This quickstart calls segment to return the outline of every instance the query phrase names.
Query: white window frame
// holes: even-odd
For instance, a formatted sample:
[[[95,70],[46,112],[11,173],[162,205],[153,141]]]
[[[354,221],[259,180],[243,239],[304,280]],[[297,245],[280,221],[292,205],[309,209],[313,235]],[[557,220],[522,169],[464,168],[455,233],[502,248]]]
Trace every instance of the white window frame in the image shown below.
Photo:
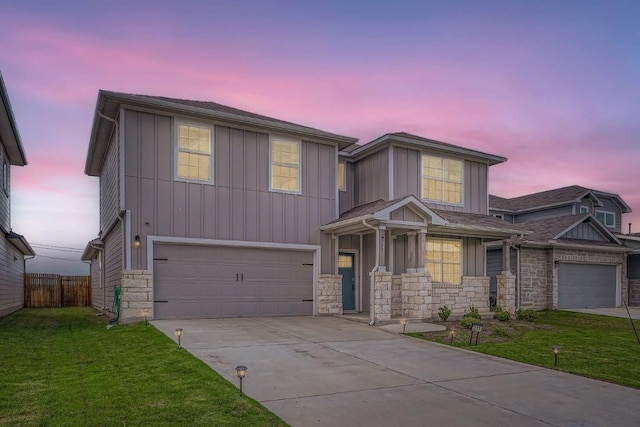
[[[589,207],[587,206],[580,205],[579,209],[579,213],[582,214],[589,213],[590,211]]]
[[[604,225],[609,228],[615,228],[616,225],[615,222],[616,217],[614,212],[602,210],[596,210],[596,214],[595,215],[598,220]],[[611,215],[612,219],[612,223],[613,224],[609,225],[606,223],[606,219],[607,215]],[[598,213],[603,213],[604,217],[602,221],[598,218]]]
[[[433,282],[436,283],[460,285],[462,285],[463,267],[463,258],[464,252],[463,241],[460,239],[431,238],[426,239],[431,241],[446,242],[455,242],[460,244],[460,254],[459,271],[458,282],[453,283],[449,282],[436,282],[434,278]],[[426,256],[427,254],[427,248],[425,244],[425,252],[426,253],[422,254],[423,264],[425,268],[425,271],[429,272],[426,266],[427,262]],[[444,278],[442,267],[444,263],[441,261],[439,265],[441,270],[440,273],[443,278]],[[451,264],[450,262],[446,264]]]
[[[338,163],[337,172],[337,177],[338,187],[339,191],[347,191],[346,178],[346,162],[339,161]],[[340,176],[340,168],[342,165],[342,181],[341,183]]]
[[[420,158],[420,170],[419,174],[420,186],[420,196],[421,200],[434,203],[451,206],[457,206],[464,207],[465,187],[464,161],[462,159],[458,159],[449,157],[440,156],[423,152]],[[461,176],[460,183],[461,187],[460,196],[460,202],[458,203],[435,199],[427,199],[423,198],[423,183],[424,177],[423,173],[424,163],[425,157],[431,157],[440,159],[445,160],[455,161],[460,163],[461,169]],[[441,182],[453,182],[451,181],[446,181],[442,178]]]
[[[270,135],[269,154],[269,188],[271,192],[275,192],[291,194],[302,194],[302,141],[294,138],[279,136],[281,135]],[[273,157],[273,151],[274,141],[279,141],[287,143],[295,143],[298,147],[297,178],[297,190],[291,190],[276,188],[273,185],[273,168],[274,164]],[[287,166],[291,166],[288,163]]]
[[[200,122],[175,118],[174,123],[174,181],[213,185],[215,182],[215,171],[214,167],[215,163],[215,129],[214,125]],[[180,125],[184,125],[209,129],[210,133],[209,176],[209,180],[204,180],[179,176],[179,155],[180,151],[179,142],[179,131]]]

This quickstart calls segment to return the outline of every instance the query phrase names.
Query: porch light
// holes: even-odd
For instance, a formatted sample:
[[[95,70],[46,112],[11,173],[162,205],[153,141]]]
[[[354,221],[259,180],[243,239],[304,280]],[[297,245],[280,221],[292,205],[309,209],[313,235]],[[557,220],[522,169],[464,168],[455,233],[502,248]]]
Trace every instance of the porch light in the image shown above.
[[[142,314],[144,317],[145,321],[145,325],[148,325],[148,321],[149,313],[150,315],[149,309],[144,309],[142,310]]]
[[[134,239],[134,247],[138,248],[142,245],[140,235],[136,235]]]
[[[242,385],[242,381],[246,374],[247,368],[247,367],[243,365],[240,365],[235,368],[237,373],[237,377],[239,378],[239,384],[240,396],[243,396]]]
[[[558,356],[561,347],[557,345],[553,345],[552,349],[554,356],[554,367],[556,367],[557,366]]]
[[[403,334],[405,333],[406,327],[406,326],[408,322],[406,318],[404,318],[400,320],[400,322],[403,327]]]
[[[181,338],[183,331],[183,329],[181,328],[176,328],[175,331],[175,335],[177,336],[178,340],[178,349],[181,349]]]
[[[448,332],[450,339],[450,344],[453,344],[453,341],[456,334],[456,329],[454,328],[450,328]]]

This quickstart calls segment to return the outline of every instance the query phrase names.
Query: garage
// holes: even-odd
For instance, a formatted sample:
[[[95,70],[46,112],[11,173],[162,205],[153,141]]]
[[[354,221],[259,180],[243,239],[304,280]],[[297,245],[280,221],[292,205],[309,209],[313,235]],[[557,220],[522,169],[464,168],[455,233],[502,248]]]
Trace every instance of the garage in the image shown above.
[[[561,263],[558,266],[558,308],[585,308],[616,307],[617,278],[617,267],[613,265],[583,264]]]
[[[164,244],[155,244],[153,260],[154,294],[154,315],[156,319],[242,317],[313,315],[313,272],[314,252],[283,249],[219,246]]]

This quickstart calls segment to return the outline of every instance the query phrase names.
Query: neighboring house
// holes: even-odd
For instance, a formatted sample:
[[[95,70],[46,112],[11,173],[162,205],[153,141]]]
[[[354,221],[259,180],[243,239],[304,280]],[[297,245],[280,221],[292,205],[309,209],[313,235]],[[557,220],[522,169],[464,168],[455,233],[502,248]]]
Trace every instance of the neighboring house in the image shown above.
[[[488,168],[507,159],[403,133],[388,134],[365,145],[355,145],[355,139],[212,103],[99,91],[84,173],[100,178],[100,237],[88,243],[82,259],[91,260],[93,305],[100,309],[114,310],[114,288],[122,288],[120,322],[139,320],[146,309],[156,319],[200,317],[323,315],[356,312],[369,313],[373,322],[387,321],[394,317],[433,318],[439,306],[447,304],[459,315],[473,304],[483,311],[489,311],[489,279],[485,273],[485,242],[510,240],[523,231],[488,215]],[[503,298],[513,307],[515,278],[503,276]]]
[[[23,236],[12,231],[10,214],[11,210],[11,187],[10,183],[11,171],[11,166],[25,166],[27,162],[5,85],[0,72],[0,187],[0,249],[0,317],[18,310],[24,306],[24,295],[23,284],[25,268],[25,256],[33,257],[35,253]]]
[[[627,268],[628,288],[629,286],[627,303],[632,306],[640,307],[640,233],[630,233],[628,234],[615,234],[622,241],[624,245],[632,249],[633,252],[629,253],[627,257]]]
[[[517,307],[538,309],[557,308],[613,307],[622,305],[622,299],[629,295],[627,275],[627,254],[632,250],[623,245],[620,237],[622,214],[631,212],[630,208],[618,195],[577,186],[571,186],[508,199],[489,195],[490,214],[531,232],[512,242],[510,251],[505,252],[502,247],[489,247],[487,257],[487,273],[492,279],[492,291],[495,291],[495,276],[505,273],[501,266],[508,260],[509,270],[517,279]]]

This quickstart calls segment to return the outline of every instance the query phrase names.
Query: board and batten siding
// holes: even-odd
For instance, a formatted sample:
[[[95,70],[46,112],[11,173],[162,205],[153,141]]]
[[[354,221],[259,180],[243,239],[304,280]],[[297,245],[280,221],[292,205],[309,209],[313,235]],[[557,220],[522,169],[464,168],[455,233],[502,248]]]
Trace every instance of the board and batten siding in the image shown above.
[[[462,159],[463,163],[463,206],[443,204],[431,201],[423,201],[431,208],[481,214],[488,214],[488,164]],[[430,154],[445,158],[457,159],[455,156],[447,156],[436,153],[422,152],[418,150],[404,147],[394,147],[394,180],[393,184],[394,192],[393,198],[405,197],[412,194],[421,200],[421,162],[422,154]]]
[[[372,154],[356,162],[354,167],[355,183],[355,203],[357,206],[382,199],[389,200],[389,177],[388,150],[385,149]]]
[[[104,304],[106,309],[113,310],[114,306],[114,291],[116,286],[121,286],[123,265],[122,254],[122,232],[121,223],[118,221],[114,228],[109,232],[107,236],[103,237],[104,245],[104,274],[103,293]],[[102,305],[102,301],[97,301],[94,295],[93,300],[93,306]]]
[[[22,254],[2,236],[0,239],[0,318],[18,310],[24,306],[24,287],[23,283],[24,271],[24,258]]]
[[[7,181],[7,188],[6,193],[3,188],[4,183],[2,182],[3,178],[0,170],[0,225],[5,231],[11,230],[11,208],[10,193],[11,185],[10,187],[11,167],[3,144],[0,150],[0,167],[5,161],[8,166],[6,179]]]
[[[345,162],[345,183],[346,187],[344,191],[340,190],[339,193],[339,210],[340,214],[341,214],[355,207],[356,206],[355,191],[355,168],[354,163],[350,162]]]
[[[581,223],[571,229],[560,237],[570,239],[575,239],[597,241],[609,241],[589,223]]]
[[[621,233],[622,227],[622,214],[621,209],[610,197],[599,196],[599,198],[602,202],[604,206],[602,207],[596,207],[594,211],[603,210],[601,211],[613,212],[615,217],[615,224],[610,230],[617,233]],[[594,212],[594,216],[597,214]]]
[[[113,136],[109,144],[101,171],[99,180],[100,200],[100,230],[105,233],[117,218],[119,213],[119,182],[120,172],[119,149],[116,137]]]
[[[320,273],[332,273],[331,241],[329,236],[320,232],[319,226],[336,219],[336,146],[301,140],[301,194],[289,194],[269,191],[269,134],[223,126],[199,120],[189,120],[213,127],[214,184],[174,181],[174,119],[168,116],[125,109],[125,207],[131,211],[131,240],[139,234],[144,244],[148,235],[242,241],[321,245],[324,256]],[[143,247],[132,250],[132,269],[147,269],[146,248],[143,243]]]

